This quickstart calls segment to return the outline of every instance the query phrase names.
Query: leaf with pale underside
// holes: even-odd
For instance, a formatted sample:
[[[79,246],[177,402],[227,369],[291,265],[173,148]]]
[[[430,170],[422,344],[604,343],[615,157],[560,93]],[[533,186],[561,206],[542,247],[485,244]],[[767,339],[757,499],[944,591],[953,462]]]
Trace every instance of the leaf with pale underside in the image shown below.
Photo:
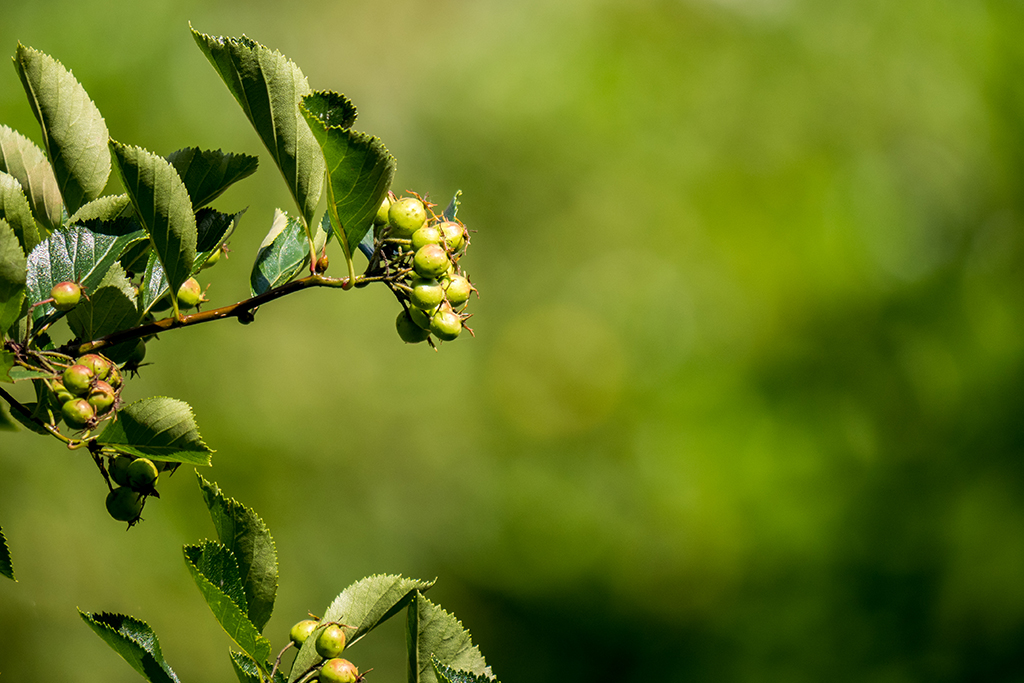
[[[14,176],[0,171],[0,218],[5,219],[14,231],[25,253],[29,252],[41,241],[46,238],[47,234],[35,221],[29,204],[21,185]]]
[[[305,97],[300,108],[322,150],[326,165],[328,211],[335,234],[342,245],[347,257],[351,257],[362,239],[372,227],[374,218],[391,185],[397,162],[384,146],[380,139],[351,129],[351,119],[354,120],[354,109],[344,96],[329,92],[315,92]]]
[[[324,160],[305,120],[298,110],[301,98],[310,91],[307,80],[297,65],[279,52],[270,49],[244,36],[237,38],[207,35],[192,29],[194,39],[225,83],[229,91],[239,104],[279,168],[307,226],[312,226],[314,213],[322,191],[324,176]]]
[[[175,292],[190,275],[193,263],[196,257],[197,229],[191,201],[185,186],[174,167],[162,157],[135,146],[130,146],[111,140],[110,147],[114,154],[115,164],[139,220],[149,236],[169,284]]]
[[[437,683],[438,679],[432,659],[436,658],[439,664],[457,671],[466,672],[489,679],[493,678],[491,671],[479,650],[472,642],[470,634],[454,616],[431,602],[418,592],[408,610],[407,635],[409,662],[409,683]]]
[[[179,679],[164,659],[157,636],[150,626],[142,621],[126,615],[110,613],[90,613],[79,610],[81,618],[119,655],[134,669],[148,681],[152,683],[178,683]]]
[[[190,406],[181,400],[165,397],[152,397],[133,402],[120,408],[117,421],[110,424],[98,439],[99,444],[113,447],[119,451],[139,457],[145,457],[155,461],[180,462],[195,465],[210,465],[210,456],[213,452],[202,439]]]
[[[254,173],[257,169],[258,161],[256,157],[243,154],[224,153],[220,150],[202,150],[197,147],[180,149],[168,155],[167,159],[179,174],[188,191],[194,210],[204,206],[218,197],[232,184]]]
[[[69,214],[73,214],[85,203],[99,196],[105,187],[110,171],[110,156],[107,144],[109,136],[103,117],[82,86],[60,62],[41,52],[19,44],[15,55],[15,64],[34,114],[41,125],[44,143],[60,193]]]
[[[20,133],[4,125],[0,125],[0,171],[8,173],[16,178],[24,190],[31,205],[35,219],[51,232],[61,226],[62,210],[62,201],[56,179],[52,169],[42,150]]]

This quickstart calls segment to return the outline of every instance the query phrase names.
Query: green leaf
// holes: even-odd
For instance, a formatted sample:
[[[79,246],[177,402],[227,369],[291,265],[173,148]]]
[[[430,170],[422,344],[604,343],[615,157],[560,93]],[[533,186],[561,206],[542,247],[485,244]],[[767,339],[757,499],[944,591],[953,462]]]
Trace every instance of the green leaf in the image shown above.
[[[10,225],[4,220],[0,218],[0,339],[20,316],[26,293],[27,267],[27,260],[18,239]]]
[[[41,241],[46,238],[46,233],[38,226],[33,217],[32,212],[21,185],[15,177],[9,174],[0,172],[0,218],[6,219],[16,234],[25,252],[29,252]]]
[[[134,326],[140,319],[134,288],[127,278],[121,265],[115,262],[97,288],[75,308],[67,314],[67,321],[72,331],[79,340],[86,341],[97,339],[121,330]]]
[[[83,223],[94,220],[109,221],[119,218],[134,216],[134,210],[131,204],[131,200],[127,194],[120,194],[101,197],[84,205],[73,215],[69,218],[68,223]],[[139,229],[143,229],[140,224]]]
[[[10,371],[15,367],[15,361],[16,357],[14,353],[7,351],[0,350],[0,382],[13,383],[13,380],[10,376]]]
[[[79,610],[82,619],[116,652],[134,669],[148,681],[155,683],[179,683],[179,679],[164,659],[157,636],[150,626],[142,621],[126,615],[110,613],[90,613]]]
[[[390,187],[396,168],[396,161],[379,139],[333,122],[345,123],[344,106],[348,101],[335,93],[317,92],[305,97],[300,108],[323,152],[328,178],[328,210],[335,233],[346,254],[350,259],[365,234],[372,228],[374,217]],[[351,114],[354,120],[354,106]]]
[[[44,378],[54,378],[54,373],[44,370],[31,369],[21,366],[14,366],[8,373],[13,382],[19,381],[34,380]]]
[[[23,426],[33,432],[43,435],[51,434],[44,427],[21,412],[17,410],[12,410],[10,415],[14,418]],[[31,415],[35,415],[41,412],[45,405],[33,402],[21,404],[28,410]]]
[[[3,533],[2,527],[0,527],[0,574],[16,582],[14,573],[11,555],[6,539]]]
[[[16,178],[26,193],[36,220],[51,232],[61,226],[62,212],[62,202],[59,189],[53,171],[42,150],[20,133],[4,125],[0,125],[0,169]]]
[[[97,440],[102,445],[108,445],[128,454],[166,462],[180,462],[195,465],[210,465],[210,455],[213,451],[202,440],[190,406],[181,400],[165,397],[151,397],[131,403],[119,409],[117,421],[110,424]]]
[[[265,523],[254,511],[235,500],[225,496],[217,485],[208,481],[197,473],[200,487],[220,541],[232,552],[238,563],[247,605],[247,615],[258,630],[262,631],[272,613],[278,586],[278,568],[275,544]]]
[[[350,628],[344,628],[348,644],[352,645],[377,626],[403,609],[421,591],[428,590],[435,582],[410,579],[395,575],[375,575],[356,582],[340,593],[327,609],[321,620],[324,624],[331,621],[342,623]],[[309,637],[294,660],[290,681],[295,681],[306,671],[322,659],[315,650],[315,637]]]
[[[435,657],[431,657],[431,662],[438,680],[442,683],[497,683],[497,679],[482,674],[478,675],[467,671],[457,670],[443,664]]]
[[[454,616],[432,603],[418,592],[408,610],[407,636],[409,655],[409,683],[434,683],[438,681],[431,658],[435,656],[441,665],[491,679],[492,674],[478,648],[472,644],[470,634]]]
[[[17,424],[7,413],[7,411],[1,403],[0,405],[0,430],[7,431],[17,431]],[[0,382],[4,381],[3,371],[0,369]]]
[[[458,209],[461,203],[460,199],[462,191],[458,189],[449,204],[444,211],[443,216],[446,221],[456,221],[457,217]]]
[[[30,303],[36,304],[50,297],[52,286],[64,281],[77,281],[88,293],[98,286],[110,268],[130,246],[146,239],[146,235],[132,218],[120,218],[107,222],[97,220],[86,221],[81,225],[73,225],[55,232],[40,244],[29,254],[27,283]],[[49,303],[35,308],[34,318],[38,319],[46,316],[48,320],[57,317],[57,313]]]
[[[197,147],[180,149],[168,155],[166,160],[175,168],[182,180],[192,201],[193,209],[197,209],[209,203],[218,197],[232,184],[254,173],[257,169],[258,159],[250,155],[225,153],[220,150],[201,150]]]
[[[285,56],[244,36],[237,38],[209,36],[192,29],[193,37],[239,104],[281,171],[307,226],[312,226],[313,216],[322,191],[324,175],[324,159],[298,107],[302,97],[310,91],[306,78],[295,64]]]
[[[277,208],[271,229],[260,246],[250,277],[251,294],[255,296],[291,281],[308,266],[310,255],[309,248],[302,222]],[[328,238],[324,225],[327,221],[326,214],[314,237],[314,246],[317,251],[322,249]]]
[[[261,673],[255,661],[250,657],[243,653],[231,650],[230,655],[233,668],[240,683],[263,683],[266,679]],[[286,677],[283,671],[279,670],[274,673],[273,683],[286,683]],[[264,667],[267,672],[273,667],[269,663]]]
[[[192,265],[196,258],[197,228],[190,197],[179,175],[166,160],[139,147],[125,145],[111,140],[110,145],[115,157],[117,168],[140,221],[149,235],[171,288],[176,291],[191,274]]]
[[[256,661],[265,661],[271,652],[271,644],[247,618],[244,592],[237,563],[231,551],[219,543],[209,541],[201,545],[185,545],[184,550],[186,565],[215,617],[232,640],[248,655]]]
[[[102,116],[83,88],[68,70],[50,56],[20,44],[15,55],[15,64],[33,111],[42,128],[43,140],[63,200],[69,214],[73,214],[86,202],[99,196],[106,184],[110,171],[110,159],[107,143],[109,135]]]

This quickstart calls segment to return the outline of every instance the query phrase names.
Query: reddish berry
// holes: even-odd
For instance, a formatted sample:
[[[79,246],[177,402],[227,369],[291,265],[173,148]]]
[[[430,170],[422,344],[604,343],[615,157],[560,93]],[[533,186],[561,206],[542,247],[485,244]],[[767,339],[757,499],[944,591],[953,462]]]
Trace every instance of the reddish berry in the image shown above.
[[[333,658],[326,661],[321,668],[319,676],[321,683],[356,683],[359,678],[358,668],[347,660],[338,658]]]
[[[207,300],[203,294],[201,287],[197,281],[193,278],[188,278],[180,287],[177,293],[177,299],[180,308],[189,309],[197,306]]]
[[[290,631],[290,639],[297,647],[301,647],[305,641],[318,625],[318,622],[314,620],[304,620],[295,624]]]
[[[83,365],[90,368],[93,372],[96,378],[101,380],[106,379],[112,366],[111,362],[102,356],[95,354],[87,354],[77,359],[76,364]]]
[[[77,306],[80,301],[82,293],[81,287],[77,284],[69,281],[65,281],[57,284],[51,290],[50,295],[53,300],[52,304],[55,309],[62,312],[70,311]]]
[[[65,388],[72,394],[76,396],[86,396],[95,378],[95,374],[92,369],[86,366],[77,364],[71,366],[65,370],[62,376],[62,382]]]
[[[443,248],[434,244],[427,244],[416,251],[413,260],[413,267],[416,273],[424,278],[436,278],[448,271],[451,265],[447,255]]]
[[[102,414],[109,410],[114,404],[116,400],[116,394],[113,388],[106,382],[98,379],[92,386],[86,400],[95,410],[97,414]]]

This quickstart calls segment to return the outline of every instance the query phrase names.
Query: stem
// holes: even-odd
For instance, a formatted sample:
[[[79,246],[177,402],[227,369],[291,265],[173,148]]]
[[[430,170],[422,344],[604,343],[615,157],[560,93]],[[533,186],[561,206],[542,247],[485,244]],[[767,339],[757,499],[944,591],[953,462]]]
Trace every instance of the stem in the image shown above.
[[[173,316],[111,334],[96,340],[78,344],[71,343],[61,347],[61,351],[73,356],[77,356],[107,348],[123,342],[149,336],[174,329],[227,318],[238,318],[244,325],[253,321],[255,309],[264,304],[297,291],[313,287],[330,287],[348,289],[352,281],[348,278],[335,278],[315,274],[304,278],[287,283],[257,296],[223,307],[190,315]]]
[[[3,388],[0,388],[0,397],[5,399],[12,409],[16,410],[27,420],[35,424],[44,429],[53,436],[66,444],[70,447],[76,447],[76,440],[71,439],[63,435],[54,427],[38,419],[23,405]]]

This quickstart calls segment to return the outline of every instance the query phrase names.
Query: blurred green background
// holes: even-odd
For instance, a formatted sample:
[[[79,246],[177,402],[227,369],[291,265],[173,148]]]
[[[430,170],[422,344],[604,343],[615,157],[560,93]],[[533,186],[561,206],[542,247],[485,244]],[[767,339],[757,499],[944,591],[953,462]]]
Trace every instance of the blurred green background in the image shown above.
[[[206,475],[263,515],[278,540],[282,582],[269,636],[280,648],[293,621],[323,609],[350,582],[377,571],[440,579],[429,596],[461,617],[502,681],[1024,681],[1024,290],[1024,6],[1015,1],[937,0],[563,0],[305,3],[168,1],[2,0],[0,42],[12,55],[18,40],[51,54],[72,69],[105,115],[112,137],[165,154],[188,144],[261,155],[262,169],[216,202],[224,211],[247,208],[228,261],[205,273],[214,305],[245,297],[250,262],[287,190],[246,119],[189,35],[187,21],[206,33],[249,36],[294,58],[315,88],[342,90],[360,107],[357,128],[380,136],[399,161],[396,189],[429,192],[439,203],[463,189],[462,219],[477,233],[465,266],[483,293],[471,306],[476,334],[434,351],[401,345],[393,329],[397,304],[384,289],[309,291],[266,306],[249,328],[227,321],[164,335],[125,398],[167,394],[192,403],[207,442],[219,451]],[[19,583],[0,582],[0,672],[5,680],[133,681],[136,675],[80,621],[74,609],[124,611],[150,622],[182,681],[232,681],[227,643],[184,568],[179,546],[213,534],[192,474],[184,469],[163,483],[144,524],[128,533],[103,511],[104,486],[88,458],[23,431],[0,436],[0,521],[12,547]],[[352,651],[351,658],[379,681],[404,681],[402,624],[394,622]],[[0,72],[0,121],[40,140],[13,67]]]

